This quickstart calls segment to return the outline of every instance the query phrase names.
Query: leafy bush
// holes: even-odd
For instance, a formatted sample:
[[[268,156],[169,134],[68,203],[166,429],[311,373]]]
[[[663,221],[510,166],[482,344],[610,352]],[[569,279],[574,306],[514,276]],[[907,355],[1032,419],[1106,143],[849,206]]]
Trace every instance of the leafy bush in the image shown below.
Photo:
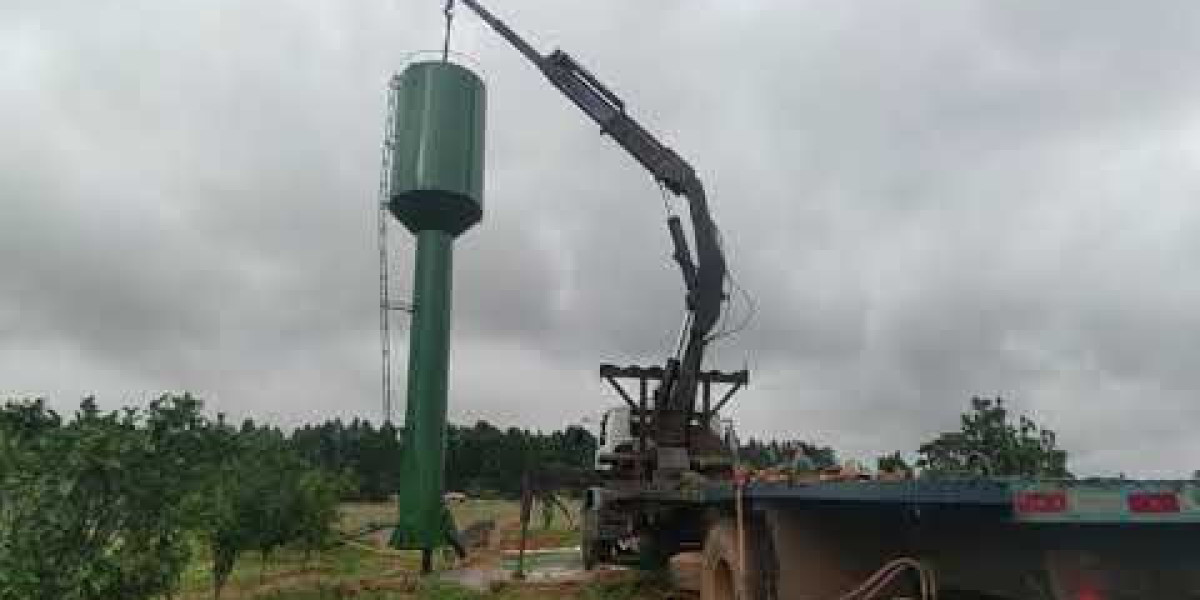
[[[69,421],[47,408],[43,400],[9,401],[0,411],[0,600],[85,600],[118,598],[132,600],[162,596],[174,592],[190,556],[189,538],[199,535],[212,549],[214,582],[223,584],[241,551],[255,549],[264,561],[282,544],[295,543],[312,552],[331,541],[341,483],[313,467],[288,446],[280,431],[252,429],[239,432],[203,417],[199,400],[187,394],[163,396],[143,409],[102,412],[87,398]]]
[[[944,433],[920,447],[917,466],[923,469],[926,476],[985,475],[1003,477],[1029,477],[1070,478],[1071,474],[1067,467],[1068,453],[1057,446],[1057,437],[1054,431],[1040,427],[1028,417],[1020,416],[1015,424],[1001,397],[993,399],[976,397],[971,399],[971,410],[961,416],[961,431]]]
[[[85,400],[70,422],[65,422],[39,400],[8,403],[0,412],[0,519],[0,598],[41,599],[146,598],[167,592],[175,586],[189,555],[185,537],[188,520],[181,501],[192,492],[199,463],[192,458],[201,449],[205,423],[199,414],[199,402],[187,395],[156,400],[145,411],[129,410],[101,413],[90,399]]]
[[[213,578],[214,596],[218,598],[240,555],[247,551],[257,551],[264,571],[271,554],[284,545],[296,543],[310,553],[331,542],[341,486],[334,478],[313,467],[290,448],[279,430],[244,428],[237,434],[227,429],[216,430],[213,435],[220,450],[218,459],[209,464],[202,490],[192,497],[191,505],[198,518],[195,529],[207,544],[213,558]]]

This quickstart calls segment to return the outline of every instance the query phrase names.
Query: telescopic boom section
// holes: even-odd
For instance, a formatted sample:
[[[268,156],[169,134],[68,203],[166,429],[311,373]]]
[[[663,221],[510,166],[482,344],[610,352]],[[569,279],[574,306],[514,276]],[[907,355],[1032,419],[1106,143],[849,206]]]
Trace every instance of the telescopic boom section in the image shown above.
[[[679,265],[688,291],[686,305],[692,316],[680,357],[673,358],[667,369],[676,376],[665,376],[660,398],[666,399],[666,410],[684,410],[692,406],[696,390],[696,376],[701,367],[704,348],[721,312],[726,266],[716,227],[711,218],[703,185],[690,165],[671,149],[662,143],[625,112],[624,102],[570,56],[559,49],[544,56],[474,0],[461,0],[539,69],[547,79],[599,125],[603,134],[610,136],[641,164],[667,189],[688,201],[696,252],[694,260],[678,216],[669,216],[668,225],[674,248],[674,258]]]

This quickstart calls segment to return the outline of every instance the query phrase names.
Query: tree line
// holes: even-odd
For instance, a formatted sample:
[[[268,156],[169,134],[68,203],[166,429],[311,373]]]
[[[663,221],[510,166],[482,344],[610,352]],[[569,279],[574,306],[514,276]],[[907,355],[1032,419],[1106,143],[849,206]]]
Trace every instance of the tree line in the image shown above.
[[[760,469],[793,463],[797,457],[803,457],[810,461],[812,468],[819,469],[831,468],[838,465],[837,453],[833,448],[799,440],[762,440],[751,438],[739,444],[738,457],[741,464],[753,469]]]
[[[576,469],[590,469],[598,440],[587,430],[576,425],[548,433],[511,427],[502,430],[483,420],[469,426],[449,425],[446,436],[445,479],[447,490],[464,492],[472,496],[514,498],[520,495],[521,475],[535,465],[553,465]],[[377,426],[366,420],[354,419],[348,423],[336,418],[317,425],[305,425],[292,433],[290,443],[300,456],[324,470],[343,474],[349,484],[344,500],[379,501],[387,499],[396,489],[403,433],[390,423]],[[254,429],[253,422],[248,422],[243,426]]]
[[[942,433],[920,445],[911,461],[899,451],[877,457],[876,468],[880,471],[904,473],[911,477],[946,478],[979,477],[1073,478],[1068,466],[1069,453],[1058,445],[1058,437],[1053,430],[1040,426],[1030,416],[1013,414],[1003,398],[977,397],[970,398],[967,411],[960,416],[959,430]],[[741,463],[753,469],[774,468],[795,468],[800,460],[809,469],[836,468],[839,464],[837,453],[833,448],[799,440],[758,440],[752,438],[739,446],[739,458]]]

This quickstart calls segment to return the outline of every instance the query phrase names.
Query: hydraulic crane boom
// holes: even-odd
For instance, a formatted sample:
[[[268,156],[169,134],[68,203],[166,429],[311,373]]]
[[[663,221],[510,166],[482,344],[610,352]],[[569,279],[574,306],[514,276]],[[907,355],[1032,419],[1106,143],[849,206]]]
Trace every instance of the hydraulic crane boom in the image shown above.
[[[558,49],[544,56],[474,0],[461,0],[540,70],[547,79],[601,127],[601,133],[608,135],[638,161],[664,188],[687,200],[696,249],[694,260],[678,216],[671,215],[668,220],[675,260],[679,265],[687,290],[686,305],[688,312],[682,345],[668,362],[661,388],[657,392],[656,410],[677,413],[693,409],[697,387],[697,380],[708,338],[720,315],[725,296],[726,263],[716,226],[711,218],[703,185],[690,165],[670,148],[664,145],[626,113],[624,102],[568,54]],[[687,419],[672,419],[678,427],[659,427],[659,444],[677,446],[684,437]]]

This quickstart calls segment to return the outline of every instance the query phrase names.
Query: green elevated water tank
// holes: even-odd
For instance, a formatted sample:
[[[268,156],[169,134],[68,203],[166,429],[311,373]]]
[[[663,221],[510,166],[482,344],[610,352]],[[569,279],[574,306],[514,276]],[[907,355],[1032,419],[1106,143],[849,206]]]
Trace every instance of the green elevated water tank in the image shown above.
[[[394,123],[389,210],[413,233],[425,230],[439,230],[458,236],[482,218],[485,114],[486,97],[483,81],[470,70],[450,62],[434,61],[413,63],[399,75],[395,83],[396,105]]]
[[[394,80],[394,124],[388,208],[416,237],[416,247],[404,435],[397,493],[400,514],[390,540],[392,547],[422,549],[427,569],[432,550],[455,538],[454,524],[442,500],[443,491],[452,293],[453,239],[482,219],[485,90],[482,82],[473,72],[450,62],[422,62],[410,65]]]

